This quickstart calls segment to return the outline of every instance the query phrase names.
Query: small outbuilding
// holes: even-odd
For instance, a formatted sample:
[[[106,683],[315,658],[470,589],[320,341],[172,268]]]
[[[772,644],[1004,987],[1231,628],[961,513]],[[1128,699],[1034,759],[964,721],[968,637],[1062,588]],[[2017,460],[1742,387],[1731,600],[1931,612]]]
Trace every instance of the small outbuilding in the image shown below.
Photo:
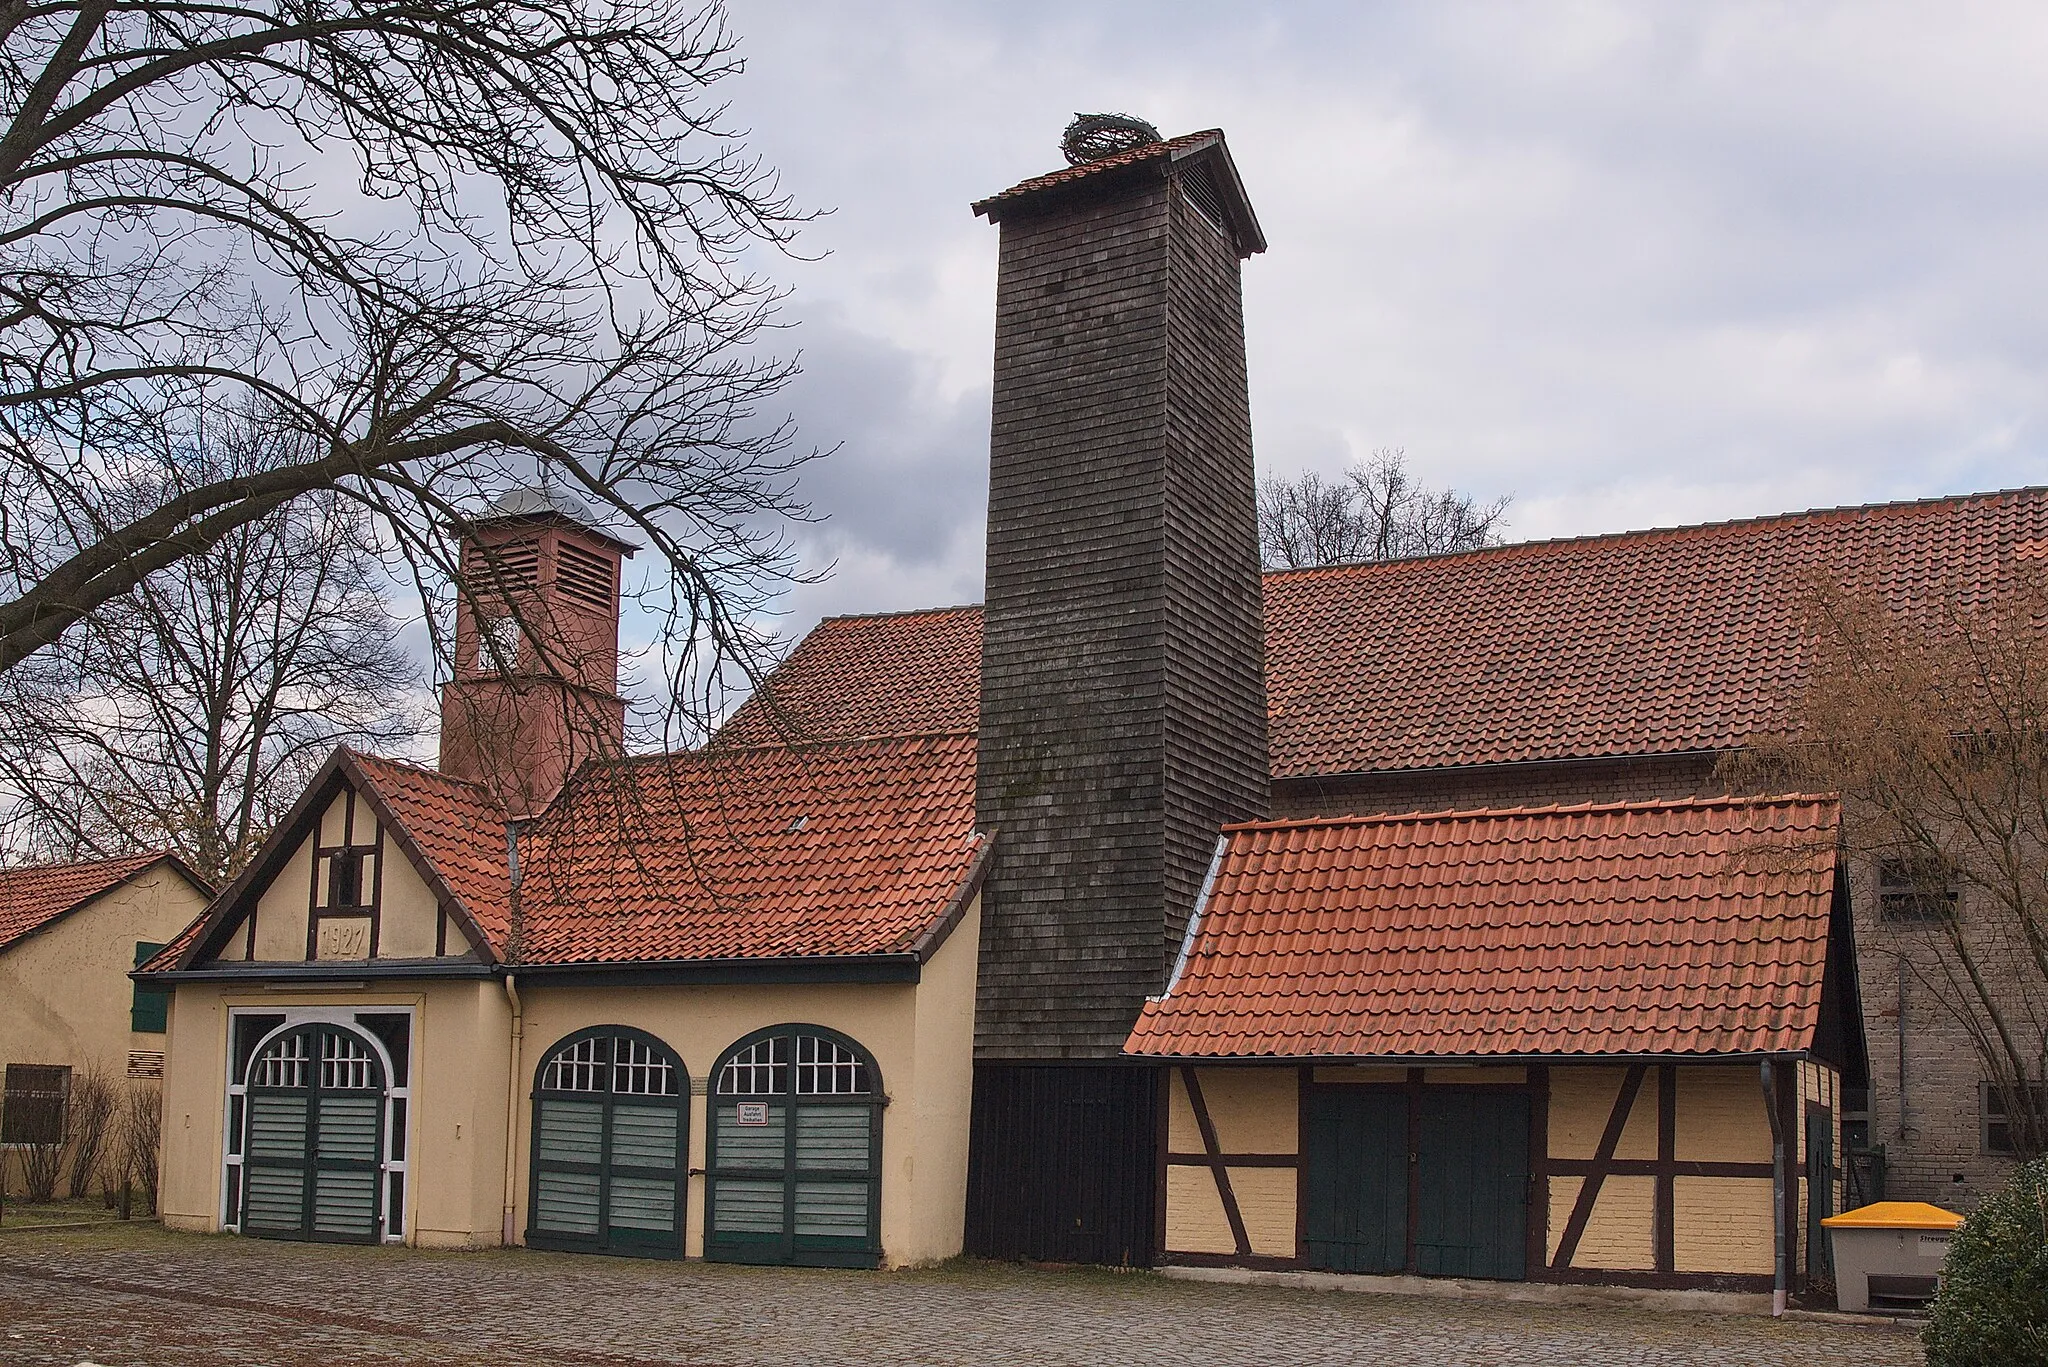
[[[1163,1262],[1752,1291],[1771,1290],[1787,1231],[1838,1201],[1840,1089],[1833,1047],[1848,1003],[1831,934],[1838,810],[1833,800],[1797,797],[1652,802],[1260,823],[1227,828],[1167,992],[1147,1003],[1126,1046],[1130,1056],[1172,1062],[1161,1184]]]

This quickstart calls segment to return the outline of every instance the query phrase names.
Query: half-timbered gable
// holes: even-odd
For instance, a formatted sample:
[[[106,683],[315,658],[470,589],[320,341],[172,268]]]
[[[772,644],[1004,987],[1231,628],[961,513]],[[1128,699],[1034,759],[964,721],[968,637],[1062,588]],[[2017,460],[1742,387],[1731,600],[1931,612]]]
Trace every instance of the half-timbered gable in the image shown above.
[[[250,865],[166,960],[185,970],[264,964],[348,964],[460,959],[490,963],[500,954],[486,930],[476,913],[502,900],[503,871],[478,876],[474,868],[445,869],[427,853],[435,845],[503,845],[505,815],[483,790],[407,765],[355,755],[345,748],[337,751]]]

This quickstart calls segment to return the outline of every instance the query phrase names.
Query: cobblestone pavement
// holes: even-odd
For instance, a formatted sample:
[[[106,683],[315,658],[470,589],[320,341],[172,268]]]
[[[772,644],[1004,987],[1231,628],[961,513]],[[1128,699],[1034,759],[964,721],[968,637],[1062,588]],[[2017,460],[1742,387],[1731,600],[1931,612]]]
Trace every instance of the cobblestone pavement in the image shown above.
[[[1676,1363],[1734,1367],[1920,1364],[1916,1337],[1896,1330],[1625,1308],[1572,1308],[1189,1283],[1150,1276],[968,1264],[910,1273],[832,1272],[644,1262],[520,1252],[442,1253],[179,1236],[136,1226],[113,1231],[0,1235],[0,1363],[10,1367],[131,1367],[552,1364],[686,1364],[690,1367],[750,1367],[754,1364],[1027,1364],[1031,1367],[1275,1367],[1279,1364],[1332,1364],[1670,1367]]]

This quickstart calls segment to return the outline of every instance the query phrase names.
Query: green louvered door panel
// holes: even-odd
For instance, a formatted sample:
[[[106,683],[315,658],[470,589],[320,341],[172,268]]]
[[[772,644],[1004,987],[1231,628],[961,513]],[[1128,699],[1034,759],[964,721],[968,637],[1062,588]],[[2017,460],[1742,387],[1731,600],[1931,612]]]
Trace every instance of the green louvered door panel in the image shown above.
[[[533,1219],[535,1230],[577,1238],[596,1239],[601,1229],[604,1111],[603,1101],[538,1100],[535,1149],[536,1189]]]
[[[680,1164],[681,1112],[676,1105],[639,1105],[622,1099],[611,1107],[608,1225],[613,1247],[623,1249],[639,1246],[680,1251],[679,1186],[683,1173]]]
[[[330,1025],[297,1029],[266,1046],[250,1067],[241,1207],[241,1230],[251,1235],[339,1242],[376,1242],[381,1232],[382,1147],[386,1100],[383,1071],[366,1040]]]
[[[1313,1088],[1308,1101],[1306,1247],[1310,1266],[1340,1272],[1385,1274],[1406,1269],[1408,1197],[1407,1160],[1407,1101],[1402,1092],[1359,1086]]]
[[[243,1174],[242,1225],[247,1232],[299,1233],[306,1225],[306,1166],[309,1098],[301,1094],[252,1094],[247,1108],[248,1128]]]
[[[383,1095],[381,1091],[321,1095],[319,1099],[312,1224],[314,1234],[323,1238],[365,1242],[374,1241],[377,1234],[377,1194],[379,1175],[379,1140],[382,1129]]]
[[[795,1129],[796,1169],[793,1207],[795,1247],[799,1250],[855,1250],[867,1247],[871,1235],[873,1110],[866,1106],[812,1105],[799,1107]]]
[[[574,1251],[677,1257],[683,1250],[682,1224],[686,1191],[687,1079],[678,1060],[649,1035],[596,1031],[572,1037],[554,1050],[540,1072],[534,1099],[532,1182],[527,1239],[533,1246]],[[637,1086],[637,1091],[615,1092],[620,1085]]]
[[[716,1168],[708,1188],[709,1220],[706,1256],[736,1261],[781,1263],[789,1260],[787,1161],[789,1111],[785,1102],[719,1100],[715,1105],[713,1138]],[[743,1123],[740,1116],[741,1106],[760,1107],[761,1123]]]

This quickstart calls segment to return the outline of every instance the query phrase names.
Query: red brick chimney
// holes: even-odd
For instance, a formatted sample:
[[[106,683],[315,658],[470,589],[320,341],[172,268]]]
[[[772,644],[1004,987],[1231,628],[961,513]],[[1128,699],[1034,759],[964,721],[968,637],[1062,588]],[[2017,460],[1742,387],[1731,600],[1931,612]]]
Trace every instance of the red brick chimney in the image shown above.
[[[483,516],[460,525],[465,588],[457,601],[454,676],[442,689],[440,771],[490,787],[515,818],[545,807],[584,758],[621,753],[625,702],[618,692],[618,647],[621,564],[634,548],[597,528],[588,509],[559,493],[522,487],[502,495]]]

